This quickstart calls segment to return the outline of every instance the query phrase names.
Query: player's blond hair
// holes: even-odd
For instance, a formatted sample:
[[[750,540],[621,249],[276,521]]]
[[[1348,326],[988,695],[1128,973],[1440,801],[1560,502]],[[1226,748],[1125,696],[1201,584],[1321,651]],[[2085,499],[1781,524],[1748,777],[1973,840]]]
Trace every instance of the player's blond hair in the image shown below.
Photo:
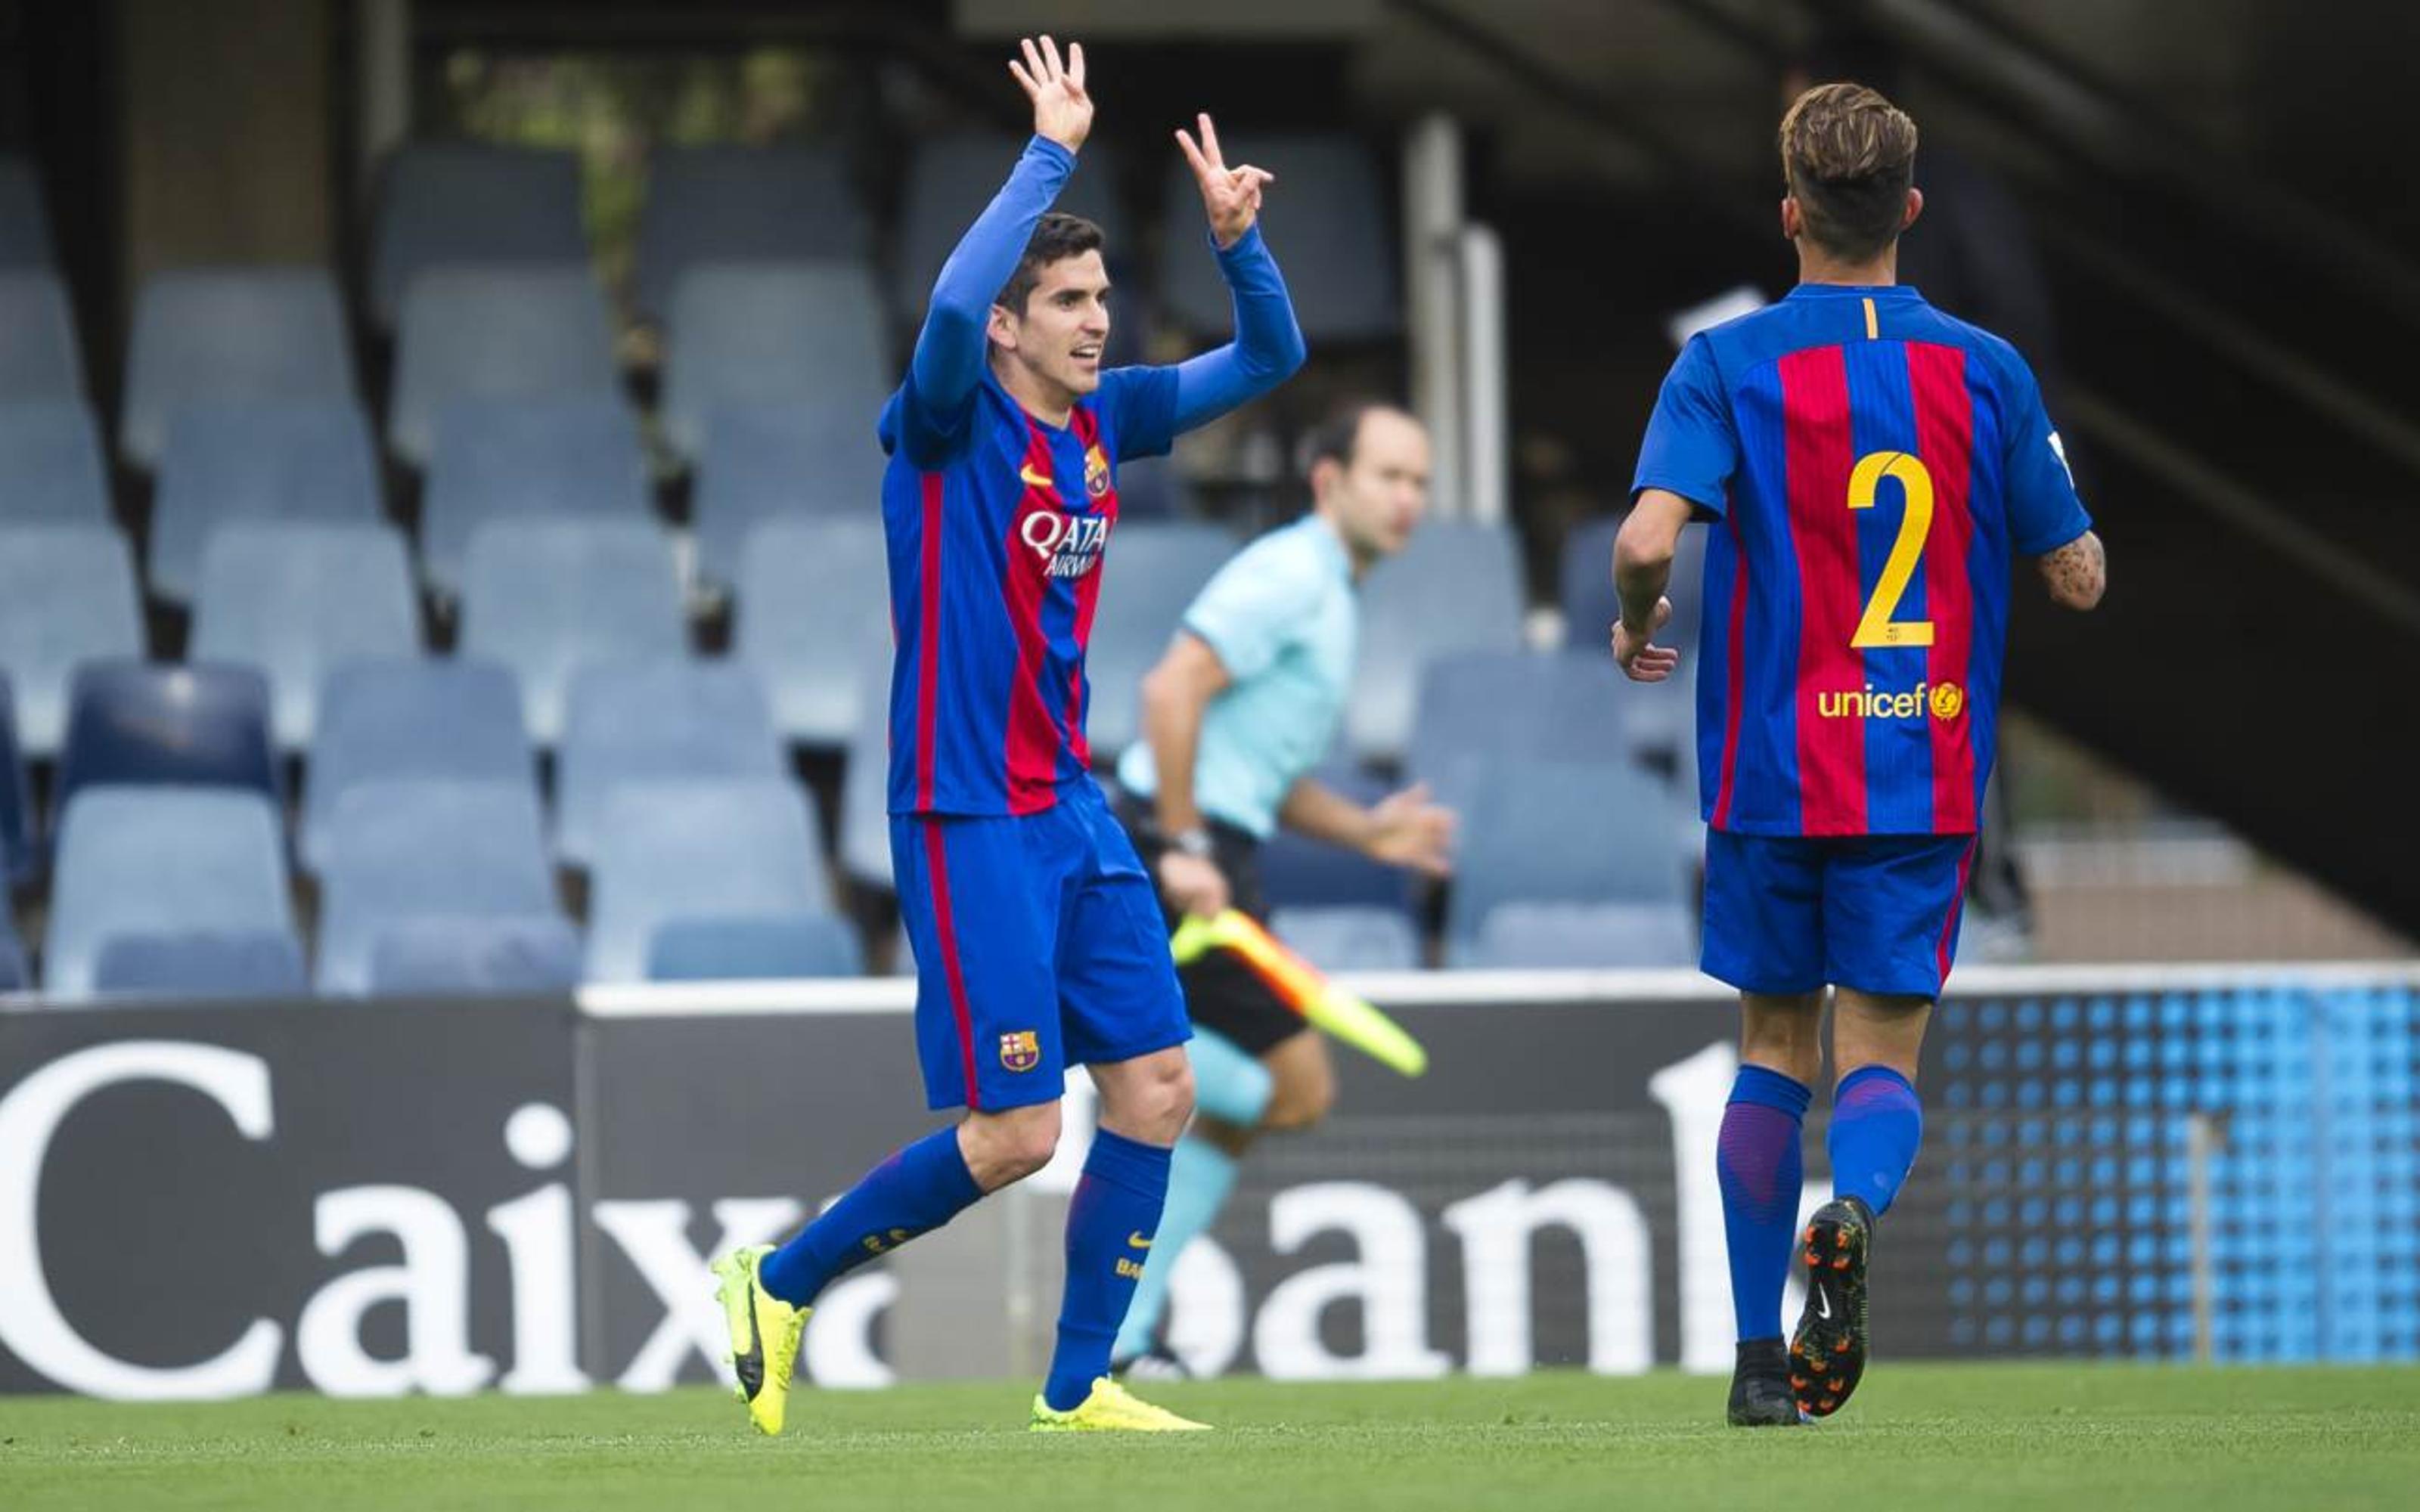
[[[1912,118],[1874,89],[1853,83],[1834,83],[1812,87],[1792,103],[1781,123],[1778,141],[1789,193],[1798,201],[1806,233],[1835,255],[1860,261],[1875,256],[1895,240],[1901,226],[1919,134]]]

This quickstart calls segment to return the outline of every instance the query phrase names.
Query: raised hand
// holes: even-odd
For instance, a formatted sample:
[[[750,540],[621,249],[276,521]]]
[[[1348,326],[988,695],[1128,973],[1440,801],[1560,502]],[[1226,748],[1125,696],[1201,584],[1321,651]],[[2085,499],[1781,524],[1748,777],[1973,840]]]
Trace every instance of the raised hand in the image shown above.
[[[1212,118],[1205,113],[1197,116],[1200,142],[1181,128],[1173,134],[1199,181],[1214,239],[1221,249],[1233,246],[1253,225],[1261,206],[1263,188],[1276,179],[1274,174],[1248,164],[1231,168],[1225,166]]]
[[[1033,39],[1020,39],[1023,63],[1012,59],[1007,66],[1033,103],[1034,133],[1057,142],[1071,152],[1078,150],[1089,133],[1094,108],[1085,89],[1085,56],[1080,43],[1071,43],[1064,63],[1052,37],[1040,37],[1038,49]]]

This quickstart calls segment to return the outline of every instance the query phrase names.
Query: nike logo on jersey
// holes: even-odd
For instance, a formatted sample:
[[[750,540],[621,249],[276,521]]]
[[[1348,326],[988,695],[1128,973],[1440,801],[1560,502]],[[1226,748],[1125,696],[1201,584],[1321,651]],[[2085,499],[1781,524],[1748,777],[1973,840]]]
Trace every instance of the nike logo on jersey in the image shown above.
[[[1055,480],[1050,476],[1036,470],[1032,464],[1028,463],[1021,467],[1018,474],[1020,481],[1032,487],[1047,489],[1055,489]]]
[[[1133,1231],[1126,1242],[1129,1247],[1140,1250],[1148,1250],[1152,1245],[1152,1239],[1141,1235],[1139,1231]]]

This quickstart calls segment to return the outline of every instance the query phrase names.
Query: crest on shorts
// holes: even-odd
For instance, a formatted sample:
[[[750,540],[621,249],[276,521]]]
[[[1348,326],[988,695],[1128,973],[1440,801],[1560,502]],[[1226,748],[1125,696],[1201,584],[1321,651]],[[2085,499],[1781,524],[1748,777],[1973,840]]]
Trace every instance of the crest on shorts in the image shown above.
[[[1085,486],[1089,498],[1099,499],[1107,493],[1110,481],[1110,469],[1105,455],[1098,443],[1087,448],[1085,455]]]
[[[1037,1031],[1027,1030],[1001,1034],[1000,1041],[1000,1057],[1002,1065],[1010,1072],[1022,1072],[1032,1069],[1039,1063],[1040,1056]]]

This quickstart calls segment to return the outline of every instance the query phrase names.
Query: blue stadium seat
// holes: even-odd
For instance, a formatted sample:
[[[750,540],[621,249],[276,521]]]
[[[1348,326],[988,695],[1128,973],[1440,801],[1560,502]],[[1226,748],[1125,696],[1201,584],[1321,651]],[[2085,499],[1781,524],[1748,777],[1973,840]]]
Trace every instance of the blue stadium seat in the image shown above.
[[[32,161],[16,154],[0,155],[0,270],[49,268],[54,260],[52,231],[42,192]]]
[[[1507,757],[1495,764],[1491,781],[1478,791],[1459,827],[1455,873],[1448,893],[1447,939],[1452,959],[1475,946],[1489,913],[1505,903],[1681,905],[1685,900],[1678,805],[1668,784],[1639,765],[1618,759],[1588,764]]]
[[[848,177],[845,155],[833,145],[752,147],[725,144],[685,146],[662,144],[651,149],[646,194],[638,224],[634,280],[637,307],[643,317],[662,321],[671,313],[683,273],[707,263],[866,259],[872,253],[872,227]]]
[[[353,400],[335,396],[325,400],[288,400],[244,406],[188,406],[172,418],[159,467],[147,565],[152,592],[174,602],[189,602],[196,590],[205,545],[213,531],[233,520],[303,521],[374,524],[383,518],[377,457],[366,420]]]
[[[1103,574],[1086,663],[1091,690],[1087,731],[1095,762],[1110,762],[1139,733],[1140,679],[1162,658],[1192,598],[1239,546],[1223,527],[1200,522],[1139,521],[1119,526],[1099,569]]]
[[[1026,138],[973,132],[926,142],[910,165],[901,214],[892,294],[897,308],[910,328],[921,324],[940,269],[969,225],[992,199],[1017,160]],[[1090,219],[1103,227],[1113,268],[1133,244],[1115,192],[1120,176],[1116,153],[1108,144],[1090,143],[1053,208]],[[1194,235],[1208,261],[1197,190]]]
[[[893,887],[888,797],[890,697],[892,656],[887,636],[881,645],[867,647],[859,658],[860,685],[864,691],[847,743],[839,805],[838,857],[845,873],[853,880],[889,892]]]
[[[33,809],[23,749],[17,733],[13,689],[5,672],[0,672],[0,876],[12,885],[29,880],[39,872],[43,858],[37,839]],[[0,905],[0,916],[7,916],[8,908]],[[0,887],[0,897],[5,897],[6,887]]]
[[[1311,344],[1385,340],[1399,332],[1403,316],[1397,271],[1398,224],[1388,205],[1378,162],[1362,143],[1343,135],[1247,135],[1222,142],[1228,162],[1251,162],[1279,176],[1265,220],[1306,338]],[[1158,285],[1163,302],[1179,324],[1200,333],[1224,333],[1232,321],[1232,300],[1208,247],[1200,190],[1182,158],[1171,158],[1165,180]]]
[[[566,993],[581,980],[582,952],[579,933],[567,919],[551,915],[497,918],[446,917],[403,920],[380,931],[371,951],[367,988],[370,996],[502,995]]]
[[[1516,541],[1508,528],[1465,521],[1431,520],[1417,530],[1404,553],[1373,568],[1361,588],[1363,612],[1356,682],[1346,709],[1344,740],[1349,750],[1360,759],[1400,760],[1411,736],[1420,671],[1429,661],[1450,653],[1468,650],[1512,651],[1520,648],[1524,596]]]
[[[649,941],[659,928],[675,919],[791,917],[829,913],[831,902],[814,811],[795,781],[773,779],[621,784],[608,798],[599,853],[591,869],[591,920],[587,977],[592,982],[644,980]]]
[[[557,854],[564,862],[589,866],[599,853],[610,794],[632,781],[734,779],[779,779],[788,773],[786,755],[773,728],[762,690],[750,669],[733,662],[675,659],[590,666],[572,677],[556,771]]]
[[[0,995],[30,992],[34,985],[25,951],[9,910],[0,909]]]
[[[143,656],[144,629],[132,562],[123,537],[110,525],[0,525],[0,670],[9,677],[16,691],[19,730],[27,757],[42,760],[56,752],[67,724],[67,689],[75,666],[95,659]]]
[[[380,939],[400,927],[444,919],[548,919],[561,918],[552,872],[546,854],[537,797],[527,784],[420,780],[367,782],[350,786],[335,800],[322,872],[318,981],[322,992],[358,995],[370,988],[372,957]]]
[[[854,418],[870,446],[874,421],[894,381],[878,295],[873,277],[861,264],[852,263],[710,264],[688,270],[674,296],[664,375],[665,431],[672,447],[686,458],[699,455],[705,438],[706,415],[718,405],[742,403],[831,409]]]
[[[415,466],[426,466],[433,452],[439,417],[456,402],[552,398],[611,398],[620,393],[611,322],[602,290],[584,263],[568,265],[515,267],[470,266],[439,268],[415,279],[404,299],[397,329],[394,391],[388,424],[388,444],[399,457]]]
[[[461,654],[500,662],[512,670],[520,685],[526,726],[538,746],[551,748],[562,733],[565,698],[572,676],[585,665],[678,657],[688,653],[686,612],[670,542],[654,523],[571,519],[491,520],[477,527],[471,539],[461,609]]]
[[[1260,860],[1264,888],[1273,907],[1280,910],[1359,906],[1405,910],[1418,885],[1404,872],[1346,849],[1311,839],[1280,826],[1261,848]],[[1311,775],[1352,801],[1366,807],[1387,796],[1390,784],[1349,762],[1338,760],[1323,764]]]
[[[1630,685],[1625,690],[1634,741],[1643,746],[1685,757],[1694,734],[1695,666],[1702,624],[1704,559],[1711,527],[1691,526],[1680,534],[1667,594],[1673,604],[1673,618],[1656,639],[1683,652],[1682,672],[1661,685]],[[1621,610],[1610,579],[1611,550],[1622,516],[1576,527],[1565,540],[1560,562],[1560,599],[1565,624],[1565,644],[1575,652],[1606,655],[1610,625]]]
[[[80,401],[85,397],[83,363],[66,292],[56,276],[44,269],[0,270],[0,329],[8,337],[0,342],[0,404],[35,400]]]
[[[398,533],[387,525],[240,522],[220,526],[211,535],[202,561],[189,654],[196,661],[247,664],[263,670],[271,687],[273,733],[280,748],[295,751],[311,744],[321,683],[330,670],[349,660],[410,658],[422,651],[419,602],[411,580],[408,550]]]
[[[574,153],[467,143],[416,143],[400,147],[385,165],[369,275],[373,315],[381,327],[394,327],[415,276],[451,263],[584,265],[589,255],[582,221],[580,167]]]
[[[112,519],[112,505],[98,430],[88,409],[77,399],[54,399],[0,403],[0,518],[9,522],[58,522],[104,525]]]
[[[635,417],[618,395],[451,404],[440,415],[425,490],[420,541],[428,581],[448,594],[459,594],[470,536],[478,525],[491,519],[563,517],[644,521],[655,518],[647,466]]]
[[[1325,972],[1417,970],[1420,965],[1420,944],[1411,920],[1400,908],[1368,905],[1342,905],[1276,910],[1269,926],[1280,941]]]
[[[1559,902],[1512,903],[1495,905],[1481,922],[1476,937],[1450,941],[1447,966],[1457,969],[1581,969],[1688,967],[1698,963],[1694,916],[1681,902],[1591,903]]]
[[[1415,724],[1404,762],[1409,775],[1429,784],[1440,802],[1458,810],[1469,809],[1478,787],[1492,780],[1491,766],[1509,756],[1585,763],[1621,759],[1633,753],[1624,717],[1633,687],[1603,652],[1538,653],[1515,650],[1456,652],[1430,661],[1421,672]]]
[[[336,285],[327,270],[315,267],[187,267],[155,273],[143,282],[134,317],[119,436],[120,446],[131,460],[147,468],[159,462],[174,414],[191,404],[218,406],[350,398],[355,391],[352,360]]]
[[[864,972],[863,948],[855,929],[846,919],[829,914],[791,914],[758,918],[691,918],[670,920],[654,930],[648,944],[645,977],[652,980],[772,980],[862,976]]]
[[[725,404],[713,407],[705,417],[704,443],[696,463],[693,505],[700,575],[716,585],[735,587],[749,558],[748,535],[760,523],[771,517],[844,515],[877,523],[885,460],[866,413],[836,406]]]
[[[331,669],[322,686],[307,772],[301,851],[306,869],[323,871],[338,798],[349,788],[362,784],[417,779],[513,785],[536,795],[536,761],[525,732],[520,692],[509,670],[489,662],[398,660],[349,662]]]
[[[292,998],[310,995],[309,980],[301,942],[289,929],[244,929],[163,933],[149,931],[111,934],[101,945],[93,970],[92,990],[95,995],[179,999],[220,997]]]
[[[270,696],[266,677],[255,668],[217,664],[174,664],[111,659],[79,667],[72,683],[68,732],[59,757],[54,808],[62,813],[78,790],[87,786],[166,785],[247,788],[274,802],[282,798],[282,772],[270,730]]]
[[[233,788],[91,787],[68,801],[60,826],[44,966],[46,993],[70,1001],[88,998],[96,989],[96,968],[102,945],[112,937],[266,931],[291,936],[293,928],[280,825],[271,801],[259,793]]]
[[[862,670],[890,639],[887,560],[881,521],[870,512],[856,517],[774,518],[761,523],[749,534],[739,566],[734,625],[734,656],[752,668],[769,695],[776,726],[786,738],[818,745],[840,745],[850,739],[865,701],[881,699],[887,689],[865,684]]]

